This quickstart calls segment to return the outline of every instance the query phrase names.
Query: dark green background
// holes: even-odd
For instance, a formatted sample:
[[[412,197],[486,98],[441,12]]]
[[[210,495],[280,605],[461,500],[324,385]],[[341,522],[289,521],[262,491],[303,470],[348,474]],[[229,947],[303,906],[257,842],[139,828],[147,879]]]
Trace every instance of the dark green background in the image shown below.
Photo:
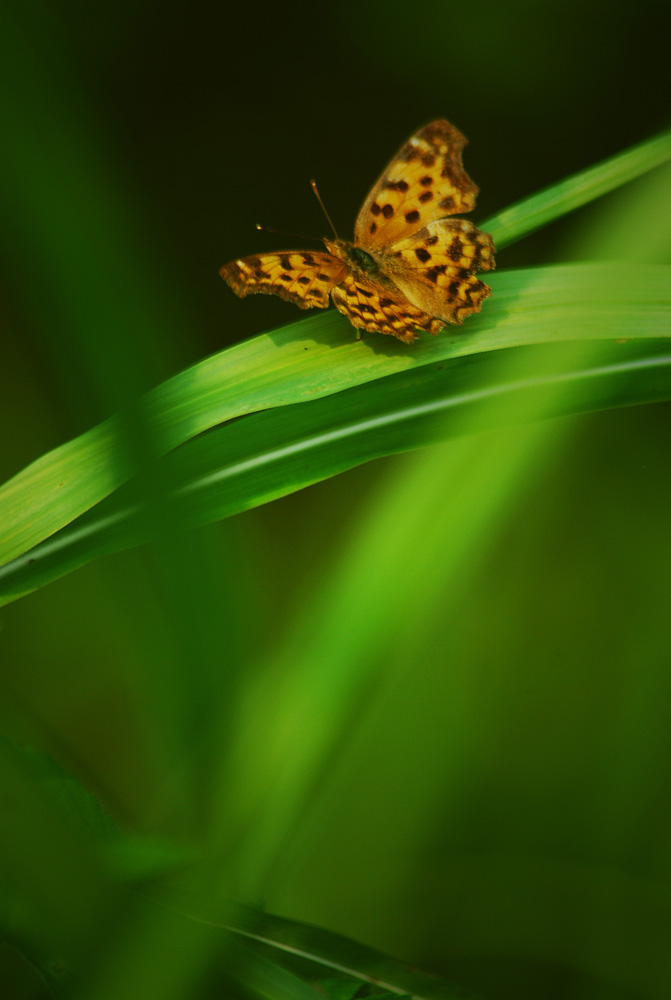
[[[470,138],[465,167],[481,188],[475,221],[668,127],[668,4],[651,2],[315,3],[80,3],[15,5],[0,14],[3,116],[0,188],[2,283],[0,394],[0,478],[4,481],[40,454],[92,426],[174,372],[209,353],[297,318],[292,306],[270,297],[238,301],[217,275],[226,260],[262,249],[285,249],[296,241],[255,232],[254,223],[320,236],[326,227],[307,181],[314,176],[341,236],[349,239],[358,207],[386,161],[418,125],[445,116]],[[669,421],[666,407],[564,420],[563,445],[521,484],[518,497],[461,587],[431,594],[431,626],[389,660],[383,684],[365,699],[311,813],[261,886],[269,909],[340,931],[496,997],[661,998],[671,993],[669,809]],[[173,554],[131,553],[106,559],[1,612],[0,655],[5,724],[11,735],[49,752],[86,782],[125,829],[167,838],[196,837],[207,790],[192,786],[184,814],[164,815],[146,806],[156,782],[197,737],[225,688],[222,675],[244,676],[245,664],[272,648],[331,572],[366,506],[402,466],[399,458],[374,464],[195,535]],[[532,266],[588,256],[588,236],[633,195],[629,188],[501,253],[499,267]],[[10,948],[0,951],[0,993],[9,997],[42,997],[40,983]],[[361,593],[354,600],[388,604],[390,630],[429,595]],[[650,217],[633,217],[632,226],[655,228]],[[668,243],[656,260],[671,264]]]

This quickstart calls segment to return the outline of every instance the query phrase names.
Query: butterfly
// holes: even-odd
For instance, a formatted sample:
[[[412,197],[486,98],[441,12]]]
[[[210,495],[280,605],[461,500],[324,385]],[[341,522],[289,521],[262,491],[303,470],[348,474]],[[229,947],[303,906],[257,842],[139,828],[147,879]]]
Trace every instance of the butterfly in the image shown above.
[[[414,341],[421,330],[435,335],[447,324],[460,325],[468,315],[478,312],[491,289],[474,275],[495,268],[495,248],[491,237],[466,219],[452,217],[473,210],[478,190],[462,167],[462,151],[468,140],[446,120],[437,120],[421,128],[406,142],[373,186],[356,219],[353,242],[324,238],[325,252],[288,251],[253,255],[226,263],[219,273],[239,297],[260,293],[277,295],[303,308],[327,308],[330,299],[358,330],[391,335],[408,344]]]

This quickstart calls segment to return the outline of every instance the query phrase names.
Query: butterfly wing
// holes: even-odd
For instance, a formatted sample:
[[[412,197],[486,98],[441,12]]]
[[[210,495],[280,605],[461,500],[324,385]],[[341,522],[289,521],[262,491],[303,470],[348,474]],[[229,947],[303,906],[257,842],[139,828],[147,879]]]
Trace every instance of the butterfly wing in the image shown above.
[[[475,276],[476,272],[488,271],[495,267],[495,250],[491,237],[466,219],[441,219],[430,223],[418,232],[394,245],[393,253],[381,256],[381,267],[414,306],[447,323],[460,325],[468,315],[480,311],[483,301],[490,293],[489,287]]]
[[[238,296],[243,297],[252,294],[274,294],[297,305],[301,310],[315,307],[326,308],[329,304],[329,295],[335,284],[341,280],[346,270],[344,264],[328,253],[314,252],[288,251],[277,253],[260,254],[232,261],[220,268],[220,274]]]
[[[438,120],[422,128],[408,140],[377,181],[360,210],[355,227],[355,244],[366,249],[375,249],[392,244],[436,219],[450,215],[466,213],[474,208],[478,189],[465,172],[462,165],[462,150],[468,141],[457,129],[445,120]]]
[[[335,305],[357,329],[391,335],[406,343],[410,343],[416,339],[418,329],[437,334],[444,324],[412,304],[399,289],[390,282],[381,283],[372,281],[362,275],[348,272],[342,282],[333,289],[332,298]]]

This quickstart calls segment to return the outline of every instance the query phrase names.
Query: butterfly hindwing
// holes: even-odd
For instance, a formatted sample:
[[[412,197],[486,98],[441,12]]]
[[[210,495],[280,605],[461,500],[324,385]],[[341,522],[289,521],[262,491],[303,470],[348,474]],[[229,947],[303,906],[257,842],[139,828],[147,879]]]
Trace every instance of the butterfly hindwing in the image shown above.
[[[238,296],[243,297],[252,294],[274,294],[297,305],[302,309],[315,307],[324,308],[328,306],[330,293],[335,283],[341,279],[345,272],[344,264],[327,253],[316,252],[289,251],[255,255],[233,261],[221,268],[220,274]]]
[[[431,221],[445,216],[466,213],[474,208],[478,189],[465,172],[462,165],[462,150],[468,141],[457,129],[445,120],[438,120],[424,127],[408,140],[377,181],[360,210],[355,227],[355,244],[372,249],[389,245],[420,229]]]
[[[479,311],[483,301],[490,293],[489,287],[475,276],[476,272],[488,271],[495,267],[493,243],[489,234],[482,232],[468,220],[446,218],[430,223],[418,232],[394,245],[392,254],[382,259],[385,271],[413,304],[434,316],[453,324],[461,324],[466,316]]]
[[[332,299],[338,310],[344,314],[357,329],[391,335],[406,343],[410,343],[417,338],[418,329],[436,334],[444,324],[412,304],[397,287],[391,284],[385,285],[369,280],[363,276],[348,273],[343,282],[332,290]]]

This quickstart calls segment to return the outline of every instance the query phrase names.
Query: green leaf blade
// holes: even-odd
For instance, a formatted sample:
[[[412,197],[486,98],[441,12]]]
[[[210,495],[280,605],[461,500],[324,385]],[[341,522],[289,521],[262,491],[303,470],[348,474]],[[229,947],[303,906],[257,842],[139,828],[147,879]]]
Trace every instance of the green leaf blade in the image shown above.
[[[671,344],[662,339],[614,343],[594,344],[544,344],[460,358],[376,381],[312,402],[254,414],[195,439],[166,457],[163,477],[172,484],[171,512],[175,525],[194,527],[228,517],[322,480],[375,458],[511,423],[671,398]],[[104,554],[144,542],[152,535],[130,486],[123,488],[96,508],[26,554],[0,568],[0,603],[7,603]]]
[[[219,423],[256,411],[319,398],[392,375],[466,355],[558,340],[664,337],[671,334],[667,311],[671,297],[671,272],[665,267],[590,264],[558,266],[492,274],[493,295],[482,314],[472,319],[464,330],[422,340],[411,348],[379,337],[356,342],[346,321],[333,311],[292,325],[275,334],[265,334],[207,359],[158,387],[147,398],[146,409],[158,453],[166,452]],[[47,454],[0,488],[0,563],[5,563],[30,549],[98,503],[128,478],[131,469],[123,454],[119,424],[112,420]]]

